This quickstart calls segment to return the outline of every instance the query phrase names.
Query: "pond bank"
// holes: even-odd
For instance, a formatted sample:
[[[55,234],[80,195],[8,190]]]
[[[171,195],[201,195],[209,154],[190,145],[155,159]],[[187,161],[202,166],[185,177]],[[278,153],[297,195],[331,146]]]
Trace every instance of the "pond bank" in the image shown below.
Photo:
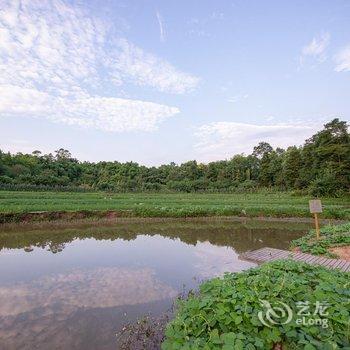
[[[191,215],[190,212],[188,216],[166,215],[143,216],[130,210],[120,211],[114,211],[110,210],[106,211],[100,211],[82,210],[80,211],[48,211],[30,212],[8,213],[0,213],[0,225],[5,224],[11,224],[47,222],[80,222],[88,220],[95,221],[114,222],[135,219],[140,221],[144,220],[150,222],[161,220],[173,219],[182,220],[188,220],[202,218],[209,220],[220,218],[220,220],[232,219],[241,220],[252,218],[259,220],[279,220],[285,222],[304,222],[306,223],[313,222],[313,218],[305,217],[295,217],[282,214],[273,215],[269,214],[265,216],[263,213],[252,214],[230,215],[225,216],[217,215],[206,215],[206,213],[202,213],[201,215]],[[335,222],[344,222],[344,220],[331,217],[326,217],[320,220],[324,223]]]

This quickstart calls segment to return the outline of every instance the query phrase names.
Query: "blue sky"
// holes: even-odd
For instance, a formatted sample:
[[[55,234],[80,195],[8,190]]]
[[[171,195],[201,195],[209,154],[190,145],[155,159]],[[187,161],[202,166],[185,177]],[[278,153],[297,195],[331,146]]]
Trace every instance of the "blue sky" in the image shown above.
[[[350,1],[344,1],[146,1],[0,1],[0,149],[13,152],[31,152],[37,148],[46,153],[62,147],[69,149],[76,158],[93,161],[104,160],[134,161],[150,165],[194,159],[203,162],[228,158],[237,153],[249,153],[259,141],[268,141],[274,146],[299,145],[333,117],[350,120]]]

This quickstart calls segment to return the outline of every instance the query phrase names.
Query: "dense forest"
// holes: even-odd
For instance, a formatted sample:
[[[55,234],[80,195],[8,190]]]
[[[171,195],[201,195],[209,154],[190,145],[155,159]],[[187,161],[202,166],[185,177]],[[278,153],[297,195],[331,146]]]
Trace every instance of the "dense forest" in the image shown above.
[[[323,129],[304,142],[303,147],[291,146],[286,149],[276,148],[265,142],[260,142],[250,155],[235,154],[230,160],[217,161],[206,164],[189,161],[180,165],[173,163],[156,167],[146,167],[133,162],[120,163],[102,161],[97,163],[80,162],[72,157],[69,151],[60,148],[53,154],[42,155],[40,151],[35,151],[31,154],[11,154],[0,151],[0,189],[27,190],[42,190],[47,189],[84,191],[97,190],[121,192],[130,191],[181,191],[185,192],[200,191],[216,192],[221,191],[238,192],[253,191],[265,187],[281,190],[291,190],[302,193],[309,193],[316,196],[326,195],[339,196],[350,192],[350,140],[347,122],[335,119],[325,125]]]

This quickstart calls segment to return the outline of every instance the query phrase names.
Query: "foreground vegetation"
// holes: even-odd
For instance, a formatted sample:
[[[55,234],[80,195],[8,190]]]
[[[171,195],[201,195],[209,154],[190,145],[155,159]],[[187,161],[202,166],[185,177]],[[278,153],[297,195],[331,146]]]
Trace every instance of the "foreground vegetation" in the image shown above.
[[[333,258],[338,256],[331,252],[330,248],[346,246],[350,246],[350,222],[345,224],[333,226],[326,226],[320,229],[321,234],[320,239],[321,240],[317,240],[315,236],[315,230],[311,230],[308,234],[296,240],[292,241],[291,248],[293,249],[297,248],[306,253],[310,253],[316,255],[324,255]]]
[[[117,194],[95,193],[39,192],[0,191],[0,218],[7,217],[6,221],[19,221],[30,212],[42,211],[49,212],[46,219],[55,218],[55,212],[71,212],[72,218],[75,211],[80,218],[89,217],[101,217],[110,215],[109,211],[113,211],[116,216],[162,217],[226,216],[234,215],[254,217],[258,216],[271,217],[310,217],[308,206],[308,197],[293,196],[288,193],[265,192],[250,194],[160,194],[144,194],[140,193],[134,194],[127,193]],[[328,198],[323,199],[324,209],[323,218],[332,218],[345,219],[350,218],[350,197],[340,199]]]
[[[334,119],[322,130],[307,140],[302,147],[291,146],[285,150],[280,148],[274,149],[267,142],[260,142],[250,155],[235,155],[229,160],[218,161],[207,164],[199,164],[194,160],[179,165],[172,163],[155,167],[146,167],[133,162],[122,163],[116,162],[80,162],[72,157],[69,151],[62,149],[56,151],[54,155],[50,154],[42,155],[40,151],[35,151],[31,154],[18,153],[14,155],[0,151],[0,190],[46,190],[87,191],[142,192],[147,191],[158,192],[251,192],[263,187],[274,188],[280,191],[292,190],[317,196],[341,196],[350,190],[350,139],[346,122]]]
[[[216,278],[203,283],[200,287],[199,293],[192,294],[185,300],[180,300],[174,318],[167,327],[165,340],[162,346],[163,350],[186,349],[232,349],[236,350],[273,349],[276,344],[282,344],[284,349],[303,349],[308,350],[325,349],[340,349],[349,348],[350,344],[349,331],[350,327],[349,298],[350,277],[348,273],[344,273],[293,261],[279,261],[262,265],[261,267],[235,274],[229,273],[222,278]],[[272,305],[281,307],[280,301],[291,307],[293,316],[290,322],[286,322],[287,315],[283,316],[277,310],[278,316],[273,318],[276,324],[264,325],[258,317],[259,313],[263,310],[262,301],[267,301]],[[306,321],[301,324],[296,320],[302,317],[299,313],[298,302],[304,302],[310,315],[304,316]],[[327,303],[327,308],[320,316],[315,310],[316,302]],[[318,325],[308,320],[318,318],[322,321]]]

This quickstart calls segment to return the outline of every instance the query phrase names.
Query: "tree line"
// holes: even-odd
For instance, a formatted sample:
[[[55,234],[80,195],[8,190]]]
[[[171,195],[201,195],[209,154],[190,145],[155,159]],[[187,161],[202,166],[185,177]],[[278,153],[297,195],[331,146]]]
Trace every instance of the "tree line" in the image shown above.
[[[55,189],[60,190],[91,191],[95,190],[121,192],[140,191],[219,192],[240,192],[253,191],[265,187],[285,191],[307,192],[316,196],[339,196],[350,192],[350,140],[347,123],[336,118],[324,125],[323,129],[305,141],[303,146],[291,146],[286,149],[274,148],[267,142],[260,142],[249,155],[237,154],[230,159],[212,162],[205,164],[189,161],[179,165],[174,163],[154,167],[147,167],[134,162],[121,163],[117,161],[112,162],[102,161],[97,163],[81,162],[74,158],[68,150],[60,149],[53,154],[43,154],[39,151],[35,151],[31,154],[11,154],[0,151],[0,189],[27,190]]]

